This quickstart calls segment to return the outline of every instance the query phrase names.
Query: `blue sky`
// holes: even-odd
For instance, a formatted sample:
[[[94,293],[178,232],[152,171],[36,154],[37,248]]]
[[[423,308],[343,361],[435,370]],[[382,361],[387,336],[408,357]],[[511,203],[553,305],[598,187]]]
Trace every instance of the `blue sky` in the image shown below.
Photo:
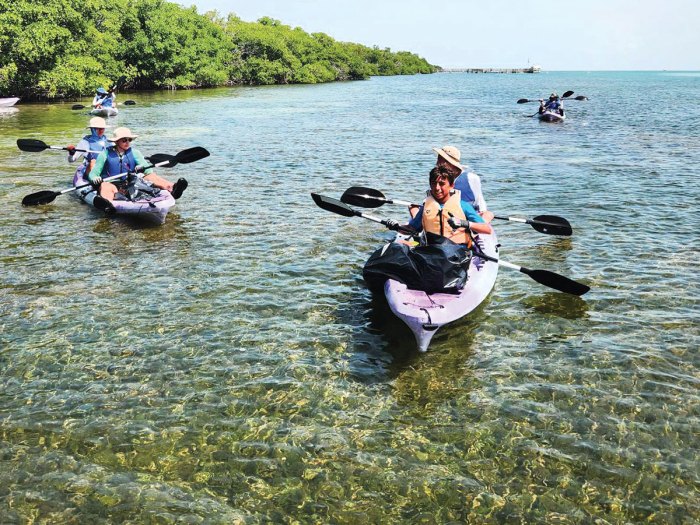
[[[248,22],[267,15],[293,27],[299,26],[308,32],[324,32],[337,40],[415,52],[431,63],[445,67],[523,67],[537,63],[547,70],[700,70],[700,3],[695,0],[574,0],[568,2],[545,0],[445,0],[438,2],[423,0],[352,0],[343,2],[326,0],[179,0],[183,6],[195,5],[200,13],[215,9],[222,15],[233,13]]]

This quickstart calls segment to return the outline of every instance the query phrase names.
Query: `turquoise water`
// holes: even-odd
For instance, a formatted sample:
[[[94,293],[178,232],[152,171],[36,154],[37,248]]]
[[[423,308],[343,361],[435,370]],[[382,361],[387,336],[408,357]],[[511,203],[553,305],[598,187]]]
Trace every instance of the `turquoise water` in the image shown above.
[[[0,117],[0,523],[695,523],[700,521],[700,429],[698,295],[700,120],[700,74],[665,72],[592,73],[565,72],[530,75],[439,74],[321,85],[121,95],[136,102],[111,121],[141,135],[135,144],[145,153],[174,153],[197,144],[208,148],[211,158],[160,172],[173,179],[186,175],[191,185],[161,228],[145,228],[105,218],[66,195],[43,207],[22,208],[19,203],[29,192],[66,187],[72,171],[60,152],[20,153],[16,138],[38,138],[56,146],[78,141],[89,117],[65,104],[19,106]],[[575,227],[572,238],[549,237],[516,223],[497,223],[502,259],[527,267],[553,271],[588,284],[593,290],[580,299],[558,293],[503,267],[492,295],[476,313],[439,331],[426,355],[417,354],[411,332],[362,284],[361,265],[390,234],[372,222],[330,214],[312,204],[310,191],[337,197],[350,185],[372,186],[397,199],[420,200],[434,156],[430,147],[454,143],[481,177],[489,208],[504,215],[560,214]],[[558,126],[527,118],[537,107],[514,102],[570,89],[591,99],[567,104],[568,121]],[[400,219],[404,209],[385,205],[377,214]]]

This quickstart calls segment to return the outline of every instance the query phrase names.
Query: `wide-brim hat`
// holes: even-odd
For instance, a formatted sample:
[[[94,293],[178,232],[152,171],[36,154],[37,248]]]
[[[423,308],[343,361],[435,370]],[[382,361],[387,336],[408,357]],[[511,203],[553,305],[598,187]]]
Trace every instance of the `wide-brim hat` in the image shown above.
[[[96,93],[99,94],[107,94],[107,91],[102,87],[98,88],[97,87]]]
[[[106,129],[107,127],[106,121],[101,117],[94,117],[92,118],[91,118],[87,127],[88,128],[99,128]]]
[[[460,162],[461,158],[461,153],[459,149],[453,146],[446,145],[441,148],[432,148],[435,153],[454,166],[462,169],[463,167]]]
[[[114,130],[114,135],[108,139],[112,142],[116,142],[121,139],[125,138],[129,138],[134,139],[138,137],[138,135],[131,133],[130,129],[125,127],[119,127]]]

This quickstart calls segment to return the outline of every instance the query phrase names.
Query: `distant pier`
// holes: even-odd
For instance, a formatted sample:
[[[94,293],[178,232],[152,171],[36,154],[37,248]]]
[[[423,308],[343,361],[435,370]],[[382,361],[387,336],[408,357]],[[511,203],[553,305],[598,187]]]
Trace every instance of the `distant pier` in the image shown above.
[[[538,65],[526,68],[444,68],[440,71],[449,73],[454,72],[479,73],[498,73],[502,74],[507,73],[538,73],[541,69]]]

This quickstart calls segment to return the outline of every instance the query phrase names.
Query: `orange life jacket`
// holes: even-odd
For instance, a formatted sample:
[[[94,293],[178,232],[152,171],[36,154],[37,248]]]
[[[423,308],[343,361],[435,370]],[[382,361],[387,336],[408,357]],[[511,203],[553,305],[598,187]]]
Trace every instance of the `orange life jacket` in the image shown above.
[[[422,227],[424,231],[441,235],[458,244],[464,244],[471,248],[471,239],[464,228],[453,229],[448,223],[451,213],[454,217],[462,220],[466,220],[466,216],[461,206],[461,196],[458,190],[453,191],[446,203],[442,205],[435,200],[430,193],[423,203]]]

